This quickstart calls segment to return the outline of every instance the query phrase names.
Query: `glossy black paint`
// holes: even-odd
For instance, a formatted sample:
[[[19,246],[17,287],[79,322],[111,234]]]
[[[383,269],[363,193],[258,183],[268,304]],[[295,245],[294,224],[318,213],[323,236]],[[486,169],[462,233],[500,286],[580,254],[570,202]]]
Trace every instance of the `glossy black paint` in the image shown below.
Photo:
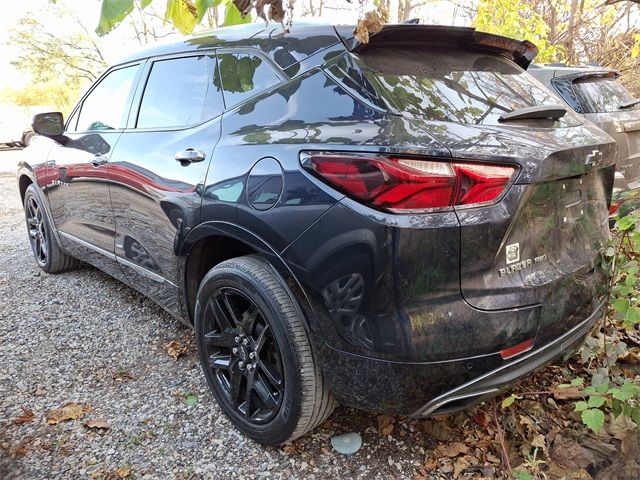
[[[114,275],[149,296],[184,322],[192,322],[194,296],[204,269],[235,252],[260,254],[281,274],[300,303],[320,362],[332,391],[342,403],[375,410],[409,414],[434,397],[510,362],[502,359],[498,351],[532,338],[540,349],[595,313],[602,281],[597,270],[599,245],[607,238],[607,207],[612,185],[615,145],[605,133],[571,113],[563,125],[552,121],[519,121],[506,126],[463,124],[390,114],[361,98],[320,66],[348,52],[331,26],[298,26],[285,36],[274,27],[253,26],[221,30],[174,45],[158,47],[132,55],[123,62],[140,62],[140,74],[134,85],[125,128],[112,131],[68,132],[61,138],[39,138],[25,151],[29,159],[18,171],[20,185],[34,181],[46,199],[62,248]],[[300,153],[317,151],[390,153],[412,157],[456,158],[517,166],[514,184],[497,204],[478,208],[455,208],[423,214],[396,215],[369,208],[337,192],[300,168]],[[217,48],[255,55],[268,64],[280,81],[199,123],[178,128],[135,128],[145,83],[153,61],[200,53],[215,57]],[[501,277],[507,245],[518,242],[521,260],[541,258],[529,268]],[[175,154],[191,148],[203,152],[206,160],[191,164],[176,161]],[[107,163],[94,166],[95,155],[108,155]],[[585,161],[595,149],[601,153],[596,162]]]

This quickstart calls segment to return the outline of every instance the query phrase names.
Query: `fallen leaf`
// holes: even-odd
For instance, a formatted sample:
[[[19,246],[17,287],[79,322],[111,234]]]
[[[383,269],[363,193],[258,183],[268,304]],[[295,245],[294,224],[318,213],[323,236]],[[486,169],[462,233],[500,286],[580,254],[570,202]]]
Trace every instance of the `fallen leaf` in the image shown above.
[[[447,457],[452,458],[457,456],[463,453],[468,453],[469,449],[466,445],[460,442],[450,442],[452,443],[443,444],[436,447],[435,452],[438,457]]]
[[[103,419],[91,419],[84,423],[84,426],[90,429],[106,430],[111,428],[110,424],[105,420]]]
[[[482,411],[478,411],[475,415],[472,416],[473,421],[483,428],[486,429],[489,423],[490,419],[490,418],[486,413]]]
[[[454,463],[454,469],[453,476],[454,478],[458,478],[463,471],[468,468],[471,464],[468,459],[464,457],[459,457],[461,458],[456,459]]]
[[[83,405],[73,402],[71,402],[58,409],[54,409],[47,414],[47,423],[51,425],[56,425],[62,421],[79,419],[83,418],[84,414],[90,412],[93,408],[89,405]]]
[[[373,10],[365,13],[364,17],[358,20],[354,33],[355,37],[360,43],[365,44],[369,42],[370,34],[374,34],[382,30],[383,22],[381,15],[377,11]]]
[[[629,433],[634,432],[637,426],[629,417],[621,413],[618,417],[612,418],[609,424],[608,429],[609,433],[616,438],[620,440],[624,439]]]
[[[177,361],[180,357],[185,355],[188,351],[188,346],[184,343],[180,341],[174,340],[163,346],[166,352],[173,358]]]
[[[563,400],[581,398],[584,396],[579,388],[575,386],[563,388],[558,388],[551,390],[555,399],[559,400]]]
[[[20,407],[22,411],[22,414],[18,416],[14,419],[14,423],[17,424],[23,424],[32,422],[34,418],[34,412],[29,409],[24,407]]]
[[[437,421],[428,419],[421,422],[420,429],[425,433],[431,437],[439,441],[444,442],[450,441],[457,437],[455,431],[448,426],[445,421]]]
[[[559,434],[555,437],[550,454],[552,459],[561,466],[570,469],[585,469],[592,465],[596,465],[608,458],[600,452],[589,448],[586,448],[575,441],[565,438]]]
[[[120,369],[114,373],[112,377],[114,381],[119,381],[123,382],[128,381],[135,380],[135,378],[128,370],[124,369]]]
[[[127,478],[130,476],[132,469],[128,467],[121,467],[116,470],[116,475],[121,479]]]
[[[389,435],[393,432],[395,420],[394,417],[385,415],[380,415],[377,417],[378,425],[378,434],[383,436]]]

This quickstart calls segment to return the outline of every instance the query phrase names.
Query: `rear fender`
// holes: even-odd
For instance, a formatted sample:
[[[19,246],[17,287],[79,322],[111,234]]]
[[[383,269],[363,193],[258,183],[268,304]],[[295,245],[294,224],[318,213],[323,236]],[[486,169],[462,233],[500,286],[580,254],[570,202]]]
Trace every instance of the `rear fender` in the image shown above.
[[[188,313],[185,276],[186,278],[186,261],[194,246],[201,240],[208,237],[217,236],[227,237],[245,244],[268,261],[271,266],[280,274],[304,311],[303,323],[307,332],[312,332],[309,319],[315,317],[315,312],[308,297],[302,288],[300,283],[279,254],[269,246],[266,242],[249,230],[232,223],[217,221],[212,221],[200,224],[190,231],[178,247],[178,255],[179,263],[178,268],[179,278],[183,279],[180,286],[180,306],[184,318],[190,318]]]

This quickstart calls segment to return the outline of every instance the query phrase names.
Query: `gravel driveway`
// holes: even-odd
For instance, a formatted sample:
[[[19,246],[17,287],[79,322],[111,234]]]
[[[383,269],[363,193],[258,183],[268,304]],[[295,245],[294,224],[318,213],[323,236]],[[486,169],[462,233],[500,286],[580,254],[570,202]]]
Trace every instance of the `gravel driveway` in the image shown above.
[[[438,444],[424,430],[425,422],[400,419],[381,419],[396,422],[380,433],[377,416],[340,407],[330,419],[312,433],[286,446],[265,448],[239,435],[216,405],[197,362],[192,332],[138,293],[88,265],[62,275],[42,274],[32,259],[13,172],[21,151],[0,152],[0,478],[180,478],[413,478],[425,461],[425,454]],[[331,449],[331,436],[352,431],[362,434],[364,446],[353,456],[344,456]],[[87,407],[82,418],[48,424],[47,414],[71,401]],[[175,339],[188,350],[176,361],[167,352],[164,346]],[[21,406],[35,413],[32,420],[17,424],[15,418],[24,415]],[[90,420],[106,421],[107,429],[85,427]],[[481,473],[497,472],[487,462]],[[472,440],[461,428],[459,441]],[[453,471],[451,459],[440,472]]]

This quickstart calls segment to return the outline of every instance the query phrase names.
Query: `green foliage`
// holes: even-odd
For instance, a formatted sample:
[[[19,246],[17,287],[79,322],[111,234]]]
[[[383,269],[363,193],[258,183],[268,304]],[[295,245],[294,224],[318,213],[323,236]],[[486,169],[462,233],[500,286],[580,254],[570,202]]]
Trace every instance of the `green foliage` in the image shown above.
[[[224,21],[222,26],[229,26],[241,24],[250,23],[251,19],[249,15],[242,17],[240,12],[235,5],[231,1],[227,1],[226,3]]]
[[[49,4],[42,11],[30,13],[27,17],[19,19],[15,26],[9,31],[10,43],[21,50],[21,55],[12,60],[11,64],[18,70],[28,75],[29,81],[24,87],[7,89],[3,96],[7,100],[17,105],[26,106],[43,106],[56,107],[65,114],[85,88],[89,86],[105,68],[106,64],[97,43],[98,38],[87,32],[86,28],[61,5]],[[65,33],[55,35],[44,25],[45,19],[54,16],[65,26]]]
[[[581,390],[584,399],[576,402],[574,407],[576,412],[580,412],[583,423],[596,433],[604,424],[608,413],[612,421],[621,422],[626,427],[640,425],[640,387],[625,377],[624,372],[616,366],[617,360],[626,355],[627,346],[618,333],[625,329],[633,331],[640,322],[640,293],[637,287],[637,277],[640,267],[637,260],[640,243],[640,237],[637,229],[640,224],[640,213],[632,212],[617,219],[613,239],[603,252],[603,271],[609,276],[609,305],[612,311],[602,335],[598,338],[594,337],[588,338],[582,352],[583,362],[596,365],[596,370],[591,379],[591,385]],[[582,385],[581,378],[572,380],[571,385],[578,386]]]
[[[183,0],[167,0],[167,5],[165,15],[165,21],[170,21],[182,34],[188,34],[192,32],[196,25],[197,21],[196,14],[196,10],[193,5]]]
[[[201,23],[209,9],[216,8],[220,5],[224,5],[224,21],[222,26],[228,26],[248,23],[252,21],[250,15],[242,16],[232,0],[194,0],[173,0],[166,0],[165,21],[169,22],[180,32],[184,34],[191,34],[197,25]],[[96,33],[101,36],[106,34],[119,25],[133,11],[134,0],[102,0],[101,14]],[[140,0],[141,9],[146,7],[155,0]]]
[[[640,34],[635,34],[634,37],[634,44],[631,50],[631,56],[632,58],[636,58],[640,57]]]
[[[542,63],[547,63],[558,61],[562,53],[562,48],[557,45],[551,45],[548,40],[549,32],[549,27],[541,15],[534,11],[525,0],[479,0],[477,14],[473,25],[479,30],[520,39],[531,41],[538,47],[539,51],[536,61]]]
[[[103,0],[101,8],[101,12],[98,26],[96,29],[96,33],[101,36],[106,34],[131,13],[134,7],[133,0]],[[146,0],[147,5],[151,0]]]
[[[596,432],[603,426],[605,418],[604,412],[601,410],[596,408],[592,408],[583,411],[581,415],[582,421],[586,425],[592,430]]]

